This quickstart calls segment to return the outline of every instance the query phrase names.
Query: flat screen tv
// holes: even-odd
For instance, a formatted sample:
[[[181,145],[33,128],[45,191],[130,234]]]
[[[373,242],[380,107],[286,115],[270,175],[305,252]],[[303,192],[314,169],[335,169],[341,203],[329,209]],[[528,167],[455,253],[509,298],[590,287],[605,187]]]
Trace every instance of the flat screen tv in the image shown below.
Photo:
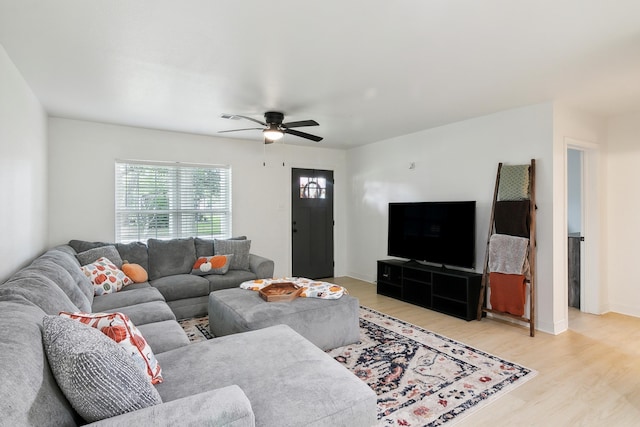
[[[453,267],[475,268],[475,201],[456,201],[454,202],[421,202],[389,203],[388,224],[388,255],[396,257]]]

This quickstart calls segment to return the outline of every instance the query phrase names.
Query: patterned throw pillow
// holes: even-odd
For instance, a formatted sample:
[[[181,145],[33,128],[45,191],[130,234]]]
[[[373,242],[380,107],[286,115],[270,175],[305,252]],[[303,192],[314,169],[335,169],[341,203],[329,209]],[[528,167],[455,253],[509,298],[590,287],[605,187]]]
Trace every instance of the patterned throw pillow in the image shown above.
[[[86,265],[94,262],[100,258],[104,257],[109,259],[115,265],[119,268],[121,267],[123,262],[121,257],[116,247],[112,245],[107,245],[94,248],[78,253],[76,257],[81,265]]]
[[[57,382],[64,394],[78,414],[88,422],[93,422],[162,403],[161,398],[157,391],[122,348],[99,332],[87,326],[62,317],[49,315],[44,317],[42,339],[49,364]]]
[[[498,190],[498,201],[513,200],[524,200],[529,199],[529,165],[503,165],[500,171],[500,178]]]
[[[107,258],[101,257],[93,263],[81,267],[84,273],[90,280],[94,287],[94,293],[96,296],[108,294],[120,291],[125,286],[134,283],[130,278],[126,276],[124,272],[119,269]]]
[[[198,275],[204,275],[215,274],[222,275],[226,274],[229,268],[234,255],[231,254],[227,255],[218,255],[198,258],[193,267],[191,274]]]
[[[99,330],[119,344],[131,356],[135,363],[145,374],[153,385],[162,382],[161,368],[158,363],[150,347],[139,331],[125,314],[117,312],[113,313],[75,313],[61,312],[60,316],[72,319],[92,327]]]

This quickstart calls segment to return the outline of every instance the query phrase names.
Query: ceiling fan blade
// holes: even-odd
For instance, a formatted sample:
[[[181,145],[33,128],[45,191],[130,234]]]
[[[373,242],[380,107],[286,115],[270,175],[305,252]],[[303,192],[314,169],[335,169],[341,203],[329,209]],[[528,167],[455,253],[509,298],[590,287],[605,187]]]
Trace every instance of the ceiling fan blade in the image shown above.
[[[283,126],[287,128],[299,127],[312,126],[316,126],[320,125],[314,120],[304,120],[302,121],[298,121],[286,123],[283,123]]]
[[[322,140],[324,138],[307,133],[295,130],[286,128],[285,130],[284,128],[284,132],[292,135],[304,138],[318,142]]]
[[[220,117],[222,118],[231,119],[241,118],[252,121],[261,125],[266,126],[266,123],[263,122],[253,118],[247,116],[231,114],[224,114]]]
[[[264,128],[247,128],[243,129],[238,129],[228,130],[218,131],[218,133],[224,133],[241,131],[254,130],[261,130]]]

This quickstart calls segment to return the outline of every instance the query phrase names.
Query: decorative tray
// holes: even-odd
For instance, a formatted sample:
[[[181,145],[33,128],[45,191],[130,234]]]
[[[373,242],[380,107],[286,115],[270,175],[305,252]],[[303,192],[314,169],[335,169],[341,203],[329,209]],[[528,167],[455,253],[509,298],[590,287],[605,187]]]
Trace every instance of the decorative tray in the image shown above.
[[[291,282],[281,282],[279,283],[273,283],[259,290],[259,294],[262,298],[264,300],[268,302],[285,301],[290,301],[298,297],[303,290],[303,288]]]

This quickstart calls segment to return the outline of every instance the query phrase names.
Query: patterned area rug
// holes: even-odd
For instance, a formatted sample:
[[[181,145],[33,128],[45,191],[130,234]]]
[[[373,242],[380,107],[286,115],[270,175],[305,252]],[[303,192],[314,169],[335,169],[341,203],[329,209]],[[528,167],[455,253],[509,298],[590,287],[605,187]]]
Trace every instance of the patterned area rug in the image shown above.
[[[378,426],[438,426],[446,423],[450,425],[486,405],[534,377],[537,372],[452,340],[416,326],[361,306],[360,313],[361,342],[326,352],[343,364],[372,388],[378,395]],[[179,321],[193,342],[212,338],[208,330],[208,317]]]
[[[186,333],[190,341],[193,342],[205,341],[214,337],[209,330],[209,325],[208,316],[203,317],[180,320],[178,322]]]

